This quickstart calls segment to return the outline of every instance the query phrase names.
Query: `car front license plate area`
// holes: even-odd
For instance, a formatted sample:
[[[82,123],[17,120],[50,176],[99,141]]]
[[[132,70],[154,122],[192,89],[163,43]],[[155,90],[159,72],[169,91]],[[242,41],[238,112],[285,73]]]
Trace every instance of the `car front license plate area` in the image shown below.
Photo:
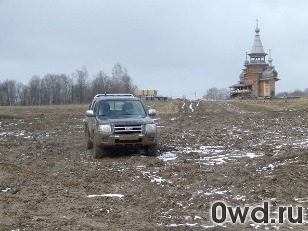
[[[117,138],[120,140],[124,141],[135,140],[139,140],[140,137],[137,135],[121,135]]]

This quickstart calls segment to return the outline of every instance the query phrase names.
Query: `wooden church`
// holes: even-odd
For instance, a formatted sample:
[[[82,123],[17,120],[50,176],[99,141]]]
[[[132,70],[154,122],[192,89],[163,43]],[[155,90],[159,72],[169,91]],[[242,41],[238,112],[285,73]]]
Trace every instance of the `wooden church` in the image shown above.
[[[269,54],[268,63],[265,59],[268,54],[264,52],[262,44],[259,33],[258,23],[255,32],[255,36],[251,52],[248,55],[246,52],[246,59],[244,63],[244,68],[242,72],[239,77],[240,79],[238,83],[234,85],[230,86],[230,94],[231,98],[247,98],[270,97],[275,97],[275,84],[278,80],[278,72],[274,69],[276,68],[272,65],[273,59],[271,58],[271,54]],[[249,60],[247,59],[249,55]]]

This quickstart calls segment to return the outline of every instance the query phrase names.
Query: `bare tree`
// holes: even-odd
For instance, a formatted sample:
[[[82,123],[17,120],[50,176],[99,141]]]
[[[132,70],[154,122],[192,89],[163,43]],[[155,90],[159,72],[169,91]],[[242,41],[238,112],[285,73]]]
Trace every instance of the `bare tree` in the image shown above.
[[[304,92],[298,89],[294,90],[291,94],[293,96],[303,96],[304,94]]]
[[[15,80],[7,80],[0,84],[0,105],[33,105],[44,104],[42,105],[53,104],[82,103],[91,101],[94,95],[100,93],[132,93],[137,87],[133,82],[132,78],[130,77],[126,68],[119,63],[116,63],[112,69],[112,77],[109,77],[104,71],[99,71],[97,75],[95,75],[93,80],[88,80],[88,72],[86,67],[84,67],[80,70],[78,70],[70,76],[63,74],[48,74],[41,78],[35,75],[30,80],[27,85],[20,83],[17,84]]]
[[[86,86],[88,76],[88,72],[86,67],[85,66],[81,69],[83,70],[77,70],[75,71],[77,72],[73,73],[73,77],[77,80],[77,84],[75,85],[74,86],[74,90],[73,95],[74,93],[74,99],[77,99],[77,102],[80,103],[84,103],[86,98],[86,93],[87,84]]]
[[[136,88],[137,90],[137,86],[133,84],[133,80],[131,78],[128,74],[124,74],[126,75],[122,76],[122,89],[124,93],[133,93]]]
[[[285,91],[286,92],[281,92],[276,94],[276,97],[287,97],[291,94],[290,93]]]
[[[112,69],[112,79],[114,86],[114,91],[120,93],[132,93],[136,88],[135,84],[134,86],[132,80],[128,73],[127,68],[123,67],[122,66],[120,63],[116,63]]]
[[[60,80],[61,88],[60,92],[61,96],[61,104],[65,104],[70,103],[71,97],[71,82],[69,77],[65,74],[62,74],[59,76]]]
[[[53,78],[49,75],[45,75],[43,79],[41,81],[41,103],[44,105],[52,104],[53,100],[52,93],[51,78]]]
[[[211,87],[213,88],[208,89],[206,95],[205,95],[202,97],[206,99],[217,100],[218,96],[218,89],[215,87]]]
[[[14,80],[7,80],[0,84],[0,104],[9,106],[16,105],[17,99],[16,95],[17,95],[16,81]]]
[[[213,88],[208,89],[206,95],[203,96],[203,98],[212,100],[216,100],[227,99],[229,97],[229,93],[228,89],[224,88],[222,89],[218,89],[215,87],[211,87]]]
[[[30,105],[30,89],[28,85],[21,85],[21,90],[19,96],[20,94],[20,104],[23,105]]]
[[[111,81],[110,77],[108,77],[106,73],[100,70],[92,82],[91,86],[92,90],[92,95],[95,95],[101,93],[110,93],[111,89]]]
[[[63,74],[57,75],[59,74],[48,74],[44,76],[44,77],[41,81],[41,100],[42,104],[63,104],[70,103],[71,101],[71,92],[72,94],[71,88],[72,88],[70,79],[67,75]]]
[[[29,82],[29,90],[30,104],[32,105],[36,105],[40,104],[40,98],[41,100],[40,93],[41,93],[40,86],[41,81],[40,77],[35,75],[35,76],[32,77]]]
[[[17,83],[16,88],[16,104],[18,105],[22,105],[23,97],[23,92],[24,84],[20,83]]]

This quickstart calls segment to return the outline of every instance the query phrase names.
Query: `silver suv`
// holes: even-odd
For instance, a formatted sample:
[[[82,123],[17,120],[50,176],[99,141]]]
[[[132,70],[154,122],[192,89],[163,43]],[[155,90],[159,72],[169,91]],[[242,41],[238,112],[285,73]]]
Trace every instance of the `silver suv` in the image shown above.
[[[85,133],[86,145],[88,149],[93,149],[94,158],[101,158],[107,154],[109,150],[116,148],[143,148],[148,156],[156,156],[157,152],[157,127],[153,120],[149,116],[156,116],[156,110],[152,109],[148,111],[146,110],[144,105],[140,99],[130,94],[100,94],[95,96],[86,113],[85,124]]]

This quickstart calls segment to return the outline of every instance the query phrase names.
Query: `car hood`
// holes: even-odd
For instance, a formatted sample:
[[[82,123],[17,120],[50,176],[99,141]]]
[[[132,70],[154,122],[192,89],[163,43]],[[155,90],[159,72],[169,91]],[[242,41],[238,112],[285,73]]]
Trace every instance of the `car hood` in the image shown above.
[[[143,124],[145,124],[154,123],[152,119],[148,117],[140,118],[110,118],[106,117],[104,118],[100,118],[99,121],[100,124],[104,124],[117,125],[121,124],[121,125],[125,124],[126,125]]]

